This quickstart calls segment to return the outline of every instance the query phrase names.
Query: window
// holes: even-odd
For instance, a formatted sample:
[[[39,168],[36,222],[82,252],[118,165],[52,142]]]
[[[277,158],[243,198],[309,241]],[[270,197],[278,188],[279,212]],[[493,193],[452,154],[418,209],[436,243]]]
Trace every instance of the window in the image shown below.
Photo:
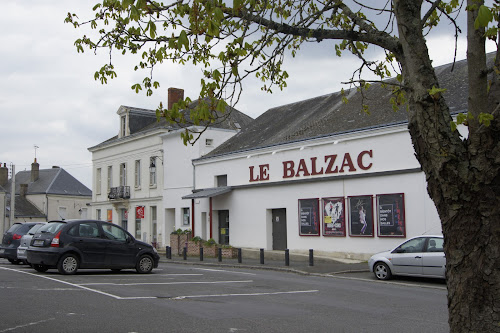
[[[219,187],[227,186],[227,175],[218,175],[220,176],[216,176],[216,186]]]
[[[97,195],[101,194],[101,177],[102,175],[101,168],[97,168],[96,173],[96,182],[95,187],[96,185],[95,191]]]
[[[108,209],[107,212],[107,217],[106,221],[108,222],[112,222],[112,209]]]
[[[103,229],[105,237],[109,239],[118,241],[125,242],[127,241],[128,235],[125,231],[117,226],[113,225],[109,225],[105,224],[107,225],[103,225]]]
[[[121,137],[127,136],[126,135],[126,116],[122,116],[121,119]]]
[[[157,207],[155,206],[151,206],[151,212],[152,230],[152,243],[156,248],[157,240]]]
[[[108,166],[107,171],[108,169],[107,176],[107,191],[109,194],[110,189],[113,187],[112,176],[112,166]]]
[[[205,142],[206,146],[212,146],[213,144],[213,139],[207,139],[209,138],[205,139]]]
[[[128,230],[128,210],[126,209],[121,209],[120,212],[121,222],[121,226],[126,230]]]
[[[67,211],[66,207],[58,207],[58,214],[61,219],[61,220],[65,220],[67,217]]]
[[[99,237],[99,230],[96,222],[86,222],[73,226],[68,232],[68,234],[72,236],[77,237],[95,238]]]
[[[151,157],[150,160],[150,186],[155,186],[157,181],[156,170],[157,170],[156,165],[156,157]]]
[[[97,220],[101,220],[101,209],[96,209],[96,218]]]
[[[125,186],[127,185],[126,169],[126,163],[121,163],[120,166],[120,186]]]
[[[444,250],[444,239],[442,238],[435,238],[433,237],[428,240],[427,248],[427,252],[443,252]]]
[[[423,252],[424,248],[425,241],[425,237],[422,237],[418,238],[412,239],[399,246],[395,251],[395,252],[400,253],[416,253]]]
[[[136,188],[141,186],[141,162],[140,160],[136,160],[135,163],[135,186]]]
[[[190,212],[189,208],[184,208],[182,209],[183,211],[183,225],[189,225],[190,223]]]

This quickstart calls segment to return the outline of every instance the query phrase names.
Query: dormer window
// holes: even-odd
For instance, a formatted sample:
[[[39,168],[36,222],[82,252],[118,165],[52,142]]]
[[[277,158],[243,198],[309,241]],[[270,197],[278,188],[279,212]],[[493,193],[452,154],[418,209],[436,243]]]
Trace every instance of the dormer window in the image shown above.
[[[205,143],[207,147],[209,147],[213,146],[213,139],[211,139],[207,138],[206,140],[205,138]]]
[[[120,119],[121,124],[120,125],[120,136],[122,137],[126,136],[126,117],[124,114]]]

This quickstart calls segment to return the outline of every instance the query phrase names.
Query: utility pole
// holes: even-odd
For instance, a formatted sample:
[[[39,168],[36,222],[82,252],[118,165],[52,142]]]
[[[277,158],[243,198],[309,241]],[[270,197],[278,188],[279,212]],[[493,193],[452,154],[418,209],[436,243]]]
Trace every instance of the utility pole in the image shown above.
[[[12,174],[11,179],[11,194],[10,207],[9,224],[9,228],[14,224],[15,218],[15,191],[16,193],[15,184],[15,175],[16,177],[15,169],[15,165],[11,163],[11,170]]]

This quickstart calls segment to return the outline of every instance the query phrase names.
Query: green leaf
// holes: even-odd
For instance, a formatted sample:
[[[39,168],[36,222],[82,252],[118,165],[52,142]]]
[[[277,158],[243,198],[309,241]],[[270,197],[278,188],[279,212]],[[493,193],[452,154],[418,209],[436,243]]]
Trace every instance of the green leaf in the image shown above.
[[[478,11],[478,15],[474,23],[474,29],[478,29],[482,27],[487,27],[489,23],[493,20],[493,14],[489,8],[487,6],[481,5]]]
[[[190,50],[189,49],[189,40],[188,38],[185,30],[182,30],[178,38],[178,49],[181,50],[182,46],[184,46],[186,51]]]
[[[491,122],[494,118],[495,117],[491,114],[487,113],[480,113],[478,119],[479,123],[482,124],[483,124],[488,127],[489,125],[490,127]]]

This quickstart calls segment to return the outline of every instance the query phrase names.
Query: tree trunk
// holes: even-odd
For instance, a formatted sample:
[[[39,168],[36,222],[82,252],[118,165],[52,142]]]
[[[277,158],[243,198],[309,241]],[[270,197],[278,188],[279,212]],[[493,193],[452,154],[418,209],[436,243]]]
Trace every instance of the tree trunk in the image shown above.
[[[428,53],[420,22],[421,11],[420,2],[413,0],[394,1],[400,39],[404,51],[397,57],[402,66],[405,85],[412,88],[408,93],[410,107],[409,128],[416,155],[427,177],[428,191],[437,208],[442,224],[447,262],[446,270],[448,294],[449,322],[451,332],[500,332],[500,161],[500,123],[495,119],[489,127],[476,125],[468,130],[471,134],[468,139],[461,139],[457,131],[452,131],[450,124],[451,118],[445,100],[447,93],[431,96],[428,91],[434,87],[439,87]],[[471,88],[472,100],[478,97]]]

